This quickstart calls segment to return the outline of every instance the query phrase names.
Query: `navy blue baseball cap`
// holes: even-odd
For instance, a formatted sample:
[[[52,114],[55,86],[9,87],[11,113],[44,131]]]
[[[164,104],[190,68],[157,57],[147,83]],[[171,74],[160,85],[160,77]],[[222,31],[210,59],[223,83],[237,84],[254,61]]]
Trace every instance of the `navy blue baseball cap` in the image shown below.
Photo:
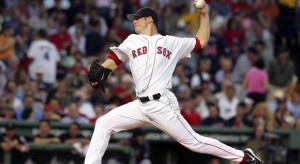
[[[156,25],[157,27],[159,18],[155,10],[151,8],[147,7],[143,7],[145,8],[141,8],[134,14],[127,14],[127,18],[132,21],[138,18],[151,16],[153,20],[155,25]]]

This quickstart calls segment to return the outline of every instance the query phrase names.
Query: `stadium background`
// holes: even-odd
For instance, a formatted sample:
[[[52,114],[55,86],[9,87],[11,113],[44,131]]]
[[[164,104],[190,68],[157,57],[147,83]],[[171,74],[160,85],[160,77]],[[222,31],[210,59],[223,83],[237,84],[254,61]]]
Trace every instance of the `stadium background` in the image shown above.
[[[8,160],[14,163],[67,163],[71,161],[81,163],[96,119],[115,107],[136,99],[128,66],[126,62],[112,74],[106,85],[106,93],[90,88],[86,77],[90,61],[95,58],[105,60],[109,47],[120,44],[129,34],[133,33],[133,26],[126,18],[126,14],[133,13],[140,7],[147,6],[156,9],[160,17],[159,32],[164,35],[174,35],[180,37],[194,37],[199,23],[199,17],[190,0],[84,0],[1,0],[0,5],[0,21],[1,25],[0,42],[0,93],[1,157],[3,162]],[[299,62],[300,21],[299,2],[295,0],[206,0],[210,8],[211,34],[208,46],[192,55],[192,59],[180,61],[173,76],[173,90],[178,98],[183,116],[201,134],[211,136],[233,146],[241,148],[250,146],[270,163],[299,163],[299,144],[295,138],[299,137],[300,121],[300,86],[299,81],[300,69]],[[229,162],[214,157],[192,153],[152,127],[148,127],[118,134],[113,137],[111,147],[105,157],[108,163],[131,163],[131,160],[164,164],[189,163],[224,163]],[[258,66],[259,61],[263,61],[264,68],[260,70],[269,82],[267,86],[255,85],[265,88],[266,92],[253,93],[249,87],[243,88],[243,84],[260,77],[250,72]],[[46,40],[57,49],[53,53],[41,54],[41,51],[32,51],[33,43],[41,42],[42,33],[48,35],[42,40]],[[53,69],[43,66],[34,67],[31,59],[44,54],[42,60],[51,62]],[[120,153],[128,147],[133,154]],[[69,132],[75,135],[77,139],[73,139]],[[285,158],[293,154],[296,158]],[[50,60],[54,57],[58,60]]]

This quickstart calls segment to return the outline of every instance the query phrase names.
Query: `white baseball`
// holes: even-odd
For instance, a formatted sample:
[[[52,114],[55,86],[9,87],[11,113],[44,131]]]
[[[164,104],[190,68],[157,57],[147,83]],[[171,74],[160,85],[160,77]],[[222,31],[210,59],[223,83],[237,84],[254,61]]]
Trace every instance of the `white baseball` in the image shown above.
[[[199,9],[201,9],[204,5],[205,4],[204,0],[196,0],[195,2],[194,0],[195,7]]]

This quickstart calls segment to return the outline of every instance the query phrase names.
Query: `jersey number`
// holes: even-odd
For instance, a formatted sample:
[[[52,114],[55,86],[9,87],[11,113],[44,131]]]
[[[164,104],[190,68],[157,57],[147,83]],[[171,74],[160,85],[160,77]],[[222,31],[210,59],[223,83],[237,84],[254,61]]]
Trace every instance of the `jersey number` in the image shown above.
[[[49,61],[50,59],[49,52],[47,50],[44,54],[44,59]]]

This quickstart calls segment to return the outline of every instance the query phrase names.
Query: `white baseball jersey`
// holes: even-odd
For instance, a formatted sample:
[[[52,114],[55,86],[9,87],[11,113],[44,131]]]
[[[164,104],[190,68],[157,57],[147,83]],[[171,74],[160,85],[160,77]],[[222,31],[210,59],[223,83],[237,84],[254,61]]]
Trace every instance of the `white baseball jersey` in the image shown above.
[[[114,133],[139,127],[149,124],[153,125],[160,129],[185,147],[195,152],[209,154],[228,159],[235,163],[241,162],[244,156],[243,152],[230,147],[214,139],[202,136],[196,133],[183,117],[180,113],[178,102],[174,94],[170,91],[172,75],[179,59],[185,57],[189,57],[194,48],[198,45],[195,38],[181,38],[170,36],[155,35],[153,36],[138,35],[132,34],[118,47],[111,47],[111,49],[121,61],[125,61],[129,59],[130,68],[136,87],[137,96],[142,97],[147,96],[151,100],[144,103],[138,100],[133,101],[118,107],[112,110],[97,120],[90,144],[85,160],[85,164],[101,164],[104,153],[107,148],[109,142],[110,136]],[[161,98],[154,100],[152,95],[160,92]]]
[[[50,42],[47,40],[37,40],[33,42],[32,42],[29,48],[28,53],[28,57],[33,59],[33,60],[29,67],[29,74],[30,78],[35,79],[36,77],[36,71],[42,71],[44,75],[44,82],[48,83],[53,84],[56,80],[57,63],[60,59],[59,53],[54,44]]]
[[[136,92],[138,96],[143,96],[158,93],[163,90],[171,88],[171,78],[177,63],[180,58],[186,57],[190,57],[191,53],[195,46],[196,42],[196,38],[181,38],[170,36],[163,36],[158,34],[153,36],[140,35],[132,34],[118,47],[111,47],[111,49],[118,57],[123,62],[129,59],[129,63],[136,88]]]

